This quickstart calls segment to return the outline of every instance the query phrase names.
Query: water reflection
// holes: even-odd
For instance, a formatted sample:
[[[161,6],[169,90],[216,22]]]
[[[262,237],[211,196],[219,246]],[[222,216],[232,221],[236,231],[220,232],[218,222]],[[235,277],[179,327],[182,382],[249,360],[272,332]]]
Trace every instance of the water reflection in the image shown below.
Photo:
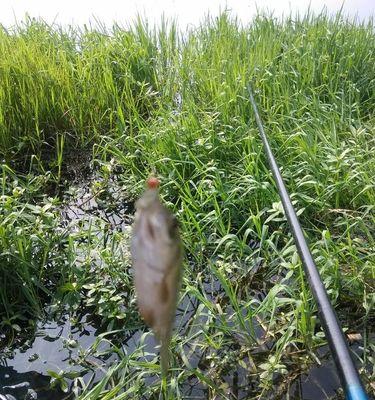
[[[74,315],[74,324],[67,313],[57,320],[41,322],[37,325],[35,336],[9,356],[0,357],[0,400],[19,400],[70,399],[75,398],[74,377],[82,377],[83,381],[91,385],[101,379],[110,366],[119,362],[119,356],[111,351],[111,343],[104,340],[100,342],[96,352],[87,352],[96,342],[103,329],[91,314]],[[124,231],[131,221],[132,204],[121,202],[119,189],[111,194],[113,200],[102,203],[91,191],[87,185],[79,189],[77,197],[62,210],[66,224],[79,221],[85,226],[94,218],[98,218],[110,226],[110,230]],[[335,396],[340,386],[332,360],[328,358],[323,365],[312,368],[307,374],[302,375],[290,385],[289,394],[284,400],[311,399],[324,399]],[[210,396],[209,389],[192,373],[197,368],[209,377],[211,372],[209,358],[211,349],[202,350],[187,342],[181,345],[192,372],[181,384],[180,389],[184,399],[204,399]],[[234,359],[229,365],[237,365],[238,369],[229,371],[223,370],[215,371],[225,386],[223,390],[227,399],[246,399],[259,393],[259,381],[250,377],[249,370],[238,365]],[[196,296],[186,293],[180,303],[177,311],[176,328],[181,337],[192,337],[206,324],[208,315],[199,308],[199,303]],[[144,329],[129,331],[111,337],[123,349],[125,354],[131,354],[143,340],[144,347],[140,355],[144,360],[151,361],[155,354],[155,340],[152,334],[144,335]],[[260,320],[251,321],[255,337],[255,345],[249,357],[241,356],[241,360],[247,365],[262,357],[267,353],[273,342],[262,340],[265,332]],[[197,288],[211,303],[218,303],[223,295],[224,291],[217,277],[212,274],[203,277]],[[51,388],[49,370],[59,374],[66,384],[67,394],[58,388]],[[223,359],[229,355],[235,357],[239,350],[233,347],[224,347],[219,351],[215,350]],[[228,327],[232,324],[230,319],[236,312],[228,305],[223,305]],[[265,297],[266,293],[262,290],[253,290],[250,295],[261,300]],[[230,333],[239,344],[245,340],[241,332]],[[152,386],[155,382],[156,376],[145,377],[145,384]],[[103,204],[119,204],[120,208],[110,209]]]
[[[35,371],[31,370],[27,372],[19,372],[17,369],[21,366],[18,365],[10,367],[0,366],[0,400],[26,399],[29,400],[33,399],[44,400],[49,400],[54,399],[59,400],[72,398],[72,394],[68,394],[68,395],[57,389],[55,390],[49,387],[50,380],[49,377]]]
[[[96,341],[101,332],[99,328],[95,327],[89,314],[83,314],[74,327],[66,314],[58,321],[49,321],[38,325],[35,336],[19,349],[15,350],[11,357],[1,359],[0,374],[0,400],[49,399],[74,399],[73,386],[73,379],[69,379],[69,374],[75,373],[83,378],[86,383],[91,379],[93,383],[101,379],[111,364],[116,364],[120,361],[117,356],[111,352],[110,342],[100,340],[100,347],[96,353],[85,353]],[[327,399],[336,396],[340,385],[333,363],[326,348],[321,353],[321,359],[326,359],[321,366],[314,367],[307,373],[300,376],[290,386],[288,396],[282,399],[289,400],[305,399]],[[258,381],[249,375],[249,371],[239,367],[236,371],[221,372],[222,381],[226,383],[226,399],[246,399],[255,394],[259,393]],[[129,354],[139,346],[141,340],[144,344],[142,359],[150,361],[154,357],[155,341],[151,332],[145,335],[143,330],[125,332],[116,339],[123,344],[124,351]],[[209,397],[209,389],[192,374],[180,385],[180,390],[183,394],[185,399],[204,399]],[[206,362],[206,355],[186,344],[184,350],[189,356],[192,372],[196,367],[210,376],[210,366]],[[58,389],[50,389],[50,377],[47,372],[51,370],[56,372],[63,371],[67,372],[65,378],[68,385],[68,394]],[[197,306],[196,302],[186,297],[180,306],[179,313],[183,320],[192,316]],[[222,357],[237,351],[233,347],[222,350]],[[149,376],[149,385],[155,384],[156,376]],[[181,324],[179,330],[181,334],[186,329],[186,325]],[[245,364],[251,361],[244,359]]]

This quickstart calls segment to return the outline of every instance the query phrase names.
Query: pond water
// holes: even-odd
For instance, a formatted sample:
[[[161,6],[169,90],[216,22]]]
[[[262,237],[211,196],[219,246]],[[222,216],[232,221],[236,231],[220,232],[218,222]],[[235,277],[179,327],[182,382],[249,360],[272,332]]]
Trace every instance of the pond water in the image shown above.
[[[61,370],[79,371],[83,369],[74,363],[79,356],[79,352],[81,348],[88,348],[95,340],[95,335],[96,329],[85,321],[84,316],[79,327],[72,327],[68,318],[62,317],[58,322],[50,321],[43,323],[39,323],[34,338],[28,341],[25,345],[18,349],[8,358],[2,360],[0,367],[0,393],[13,395],[18,399],[58,399],[73,398],[72,394],[68,395],[61,390],[57,389],[52,389],[49,387],[50,377],[47,371],[54,371],[58,373]],[[75,345],[79,342],[79,347]]]
[[[87,356],[83,360],[79,361],[80,356],[93,345],[101,331],[89,322],[90,316],[85,314],[76,326],[72,326],[68,318],[62,317],[59,322],[51,321],[39,324],[34,337],[23,346],[15,351],[10,357],[1,359],[0,364],[0,400],[29,400],[34,399],[43,400],[54,399],[58,400],[75,398],[72,375],[76,372],[86,383],[91,379],[96,382],[103,376],[102,367],[104,372],[111,364],[118,362],[117,356],[113,354],[101,357]],[[289,399],[303,399],[307,400],[333,398],[340,387],[334,364],[325,347],[322,351],[322,365],[311,368],[308,373],[299,376],[292,384],[289,391]],[[246,399],[249,393],[249,381],[244,370],[226,378],[227,383],[235,388],[232,394],[238,399]],[[198,382],[195,377],[184,383],[183,390],[186,399],[204,399],[207,395],[207,389]],[[67,371],[65,378],[67,385],[67,394],[58,388],[50,389],[50,377],[48,371]],[[136,343],[142,332],[138,331],[124,338],[124,345],[131,349],[136,347]],[[106,342],[101,342],[102,350],[105,355]],[[150,341],[146,344],[151,347],[155,344],[149,335]]]
[[[19,348],[7,354],[0,355],[0,400],[24,400],[73,399],[80,390],[74,386],[74,378],[81,377],[81,384],[92,384],[102,378],[109,366],[119,361],[118,355],[110,352],[110,341],[100,341],[101,353],[90,353],[89,349],[94,345],[103,332],[99,322],[85,309],[78,316],[74,314],[74,323],[66,312],[56,320],[40,321],[37,325],[34,335]],[[101,218],[114,229],[126,229],[132,221],[133,205],[119,200],[122,192],[118,189],[111,193],[115,200],[114,204],[121,204],[120,208],[110,210],[102,208],[87,184],[76,192],[74,202],[69,203],[61,212],[66,222],[77,220],[89,223],[91,218]],[[288,399],[328,399],[336,394],[340,386],[335,367],[325,347],[321,352],[322,364],[312,368],[306,373],[297,377],[290,386]],[[257,388],[251,386],[257,384],[249,379],[245,370],[239,370],[225,377],[233,399],[247,399],[250,392],[256,392]],[[198,306],[197,299],[184,296],[178,309],[177,328],[183,334],[187,322],[195,315]],[[195,377],[186,381],[181,389],[186,399],[203,399],[207,397],[207,390]],[[143,330],[117,333],[116,338],[129,353],[136,347]],[[223,292],[219,282],[214,279],[203,283],[205,292],[210,299],[214,298]],[[202,354],[193,354],[190,361],[193,368],[198,366],[204,369],[204,365],[200,365]],[[156,345],[152,335],[147,335],[145,345],[151,349]],[[256,336],[261,337],[264,332],[260,325],[254,321]],[[49,387],[52,374],[57,384],[55,388]]]

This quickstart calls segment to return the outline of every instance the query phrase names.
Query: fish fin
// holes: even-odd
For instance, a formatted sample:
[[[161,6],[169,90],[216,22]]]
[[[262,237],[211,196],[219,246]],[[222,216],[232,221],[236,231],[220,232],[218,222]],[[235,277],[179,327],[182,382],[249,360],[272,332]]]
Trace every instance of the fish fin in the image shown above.
[[[139,310],[144,320],[149,327],[153,327],[154,325],[155,320],[153,310],[149,308],[139,305]]]
[[[170,296],[168,286],[166,281],[166,277],[165,276],[161,283],[159,291],[159,298],[160,300],[163,304],[168,302]]]

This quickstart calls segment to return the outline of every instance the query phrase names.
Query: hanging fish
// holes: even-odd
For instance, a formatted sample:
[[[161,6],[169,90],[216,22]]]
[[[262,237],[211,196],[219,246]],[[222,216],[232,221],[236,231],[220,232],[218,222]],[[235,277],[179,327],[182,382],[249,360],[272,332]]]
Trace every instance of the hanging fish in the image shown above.
[[[147,189],[140,199],[136,203],[136,213],[132,233],[131,250],[133,266],[135,273],[135,286],[139,311],[145,321],[153,330],[157,339],[161,345],[160,354],[161,369],[164,376],[166,375],[169,367],[169,347],[177,302],[177,298],[180,285],[182,266],[182,249],[177,220],[173,214],[161,203],[158,190],[159,182],[158,178],[150,177],[147,182]]]

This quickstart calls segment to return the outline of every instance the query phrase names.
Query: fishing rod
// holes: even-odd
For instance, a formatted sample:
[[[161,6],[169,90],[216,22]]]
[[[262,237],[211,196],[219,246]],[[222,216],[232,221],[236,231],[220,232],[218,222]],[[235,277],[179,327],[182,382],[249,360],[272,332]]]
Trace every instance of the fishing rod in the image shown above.
[[[365,391],[357,370],[351,357],[349,348],[338,320],[335,312],[331,304],[317,268],[313,259],[302,229],[286,188],[266,135],[263,126],[253,94],[250,84],[248,84],[249,97],[254,111],[256,121],[273,176],[275,180],[278,190],[293,237],[314,297],[317,304],[320,320],[324,330],[336,367],[338,371],[341,383],[346,395],[346,400],[367,400],[369,399]]]

